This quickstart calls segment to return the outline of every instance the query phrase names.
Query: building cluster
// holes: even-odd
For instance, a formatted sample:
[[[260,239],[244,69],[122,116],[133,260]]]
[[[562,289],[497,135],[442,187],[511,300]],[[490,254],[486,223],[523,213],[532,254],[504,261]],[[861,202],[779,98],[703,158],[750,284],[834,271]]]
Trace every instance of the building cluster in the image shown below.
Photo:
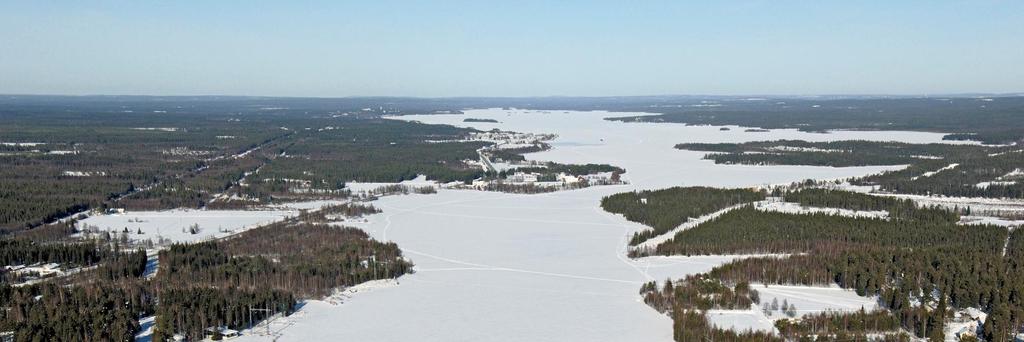
[[[480,179],[476,180],[471,184],[475,188],[481,189],[492,183],[499,182],[510,184],[523,185],[561,186],[576,185],[587,182],[595,175],[580,176],[563,173],[557,174],[553,180],[542,180],[542,174],[533,172],[515,172],[500,180],[494,180]]]
[[[479,132],[471,133],[469,140],[476,141],[486,141],[496,143],[490,148],[495,149],[510,149],[527,147],[531,147],[541,142],[554,139],[556,136],[552,134],[518,133],[517,132],[491,131],[487,132]]]
[[[4,272],[0,272],[1,273],[10,273],[23,280],[22,284],[30,284],[49,277],[59,277],[68,274],[65,270],[62,269],[60,263],[35,263],[37,264],[25,265],[12,265],[4,266]]]

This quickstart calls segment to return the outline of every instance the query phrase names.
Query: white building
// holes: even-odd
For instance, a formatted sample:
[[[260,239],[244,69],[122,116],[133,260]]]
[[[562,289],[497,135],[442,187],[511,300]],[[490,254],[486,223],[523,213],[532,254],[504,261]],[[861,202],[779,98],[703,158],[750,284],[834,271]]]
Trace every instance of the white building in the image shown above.
[[[516,173],[507,177],[507,180],[514,183],[532,183],[537,182],[538,178],[537,174],[530,173],[516,172]]]
[[[574,184],[579,182],[582,181],[582,177],[573,175],[569,175],[564,173],[559,173],[557,179],[562,182],[566,184]]]

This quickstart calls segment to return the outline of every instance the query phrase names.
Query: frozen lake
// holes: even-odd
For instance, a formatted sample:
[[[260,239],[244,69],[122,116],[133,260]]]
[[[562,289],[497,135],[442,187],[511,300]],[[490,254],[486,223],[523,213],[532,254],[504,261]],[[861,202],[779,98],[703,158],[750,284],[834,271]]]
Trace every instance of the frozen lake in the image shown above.
[[[598,205],[602,196],[638,189],[655,189],[680,185],[739,187],[793,182],[809,178],[822,179],[847,178],[900,167],[858,167],[852,168],[718,165],[700,158],[704,153],[677,150],[672,147],[680,142],[738,142],[758,140],[799,139],[814,141],[855,139],[915,142],[941,142],[942,134],[915,132],[871,132],[843,131],[826,134],[781,130],[766,132],[744,132],[742,127],[720,132],[719,127],[666,124],[610,122],[603,117],[634,115],[630,113],[535,111],[490,109],[469,111],[464,115],[405,116],[400,119],[523,132],[558,134],[553,150],[532,154],[527,158],[568,163],[609,163],[626,168],[629,184],[534,195],[520,195],[444,189],[433,195],[388,196],[373,203],[384,212],[370,217],[368,223],[358,225],[378,239],[395,241],[415,264],[416,273],[399,278],[400,284],[361,291],[339,305],[324,301],[309,301],[293,316],[270,323],[270,328],[281,341],[329,340],[379,341],[672,341],[671,320],[646,306],[637,293],[642,282],[706,271],[733,258],[729,256],[661,257],[631,260],[624,255],[628,236],[643,227],[601,210]],[[463,123],[465,117],[497,119],[500,123]],[[249,334],[243,340],[270,340],[274,337]],[[789,294],[778,290],[773,295],[783,297]],[[816,306],[802,302],[802,309]]]

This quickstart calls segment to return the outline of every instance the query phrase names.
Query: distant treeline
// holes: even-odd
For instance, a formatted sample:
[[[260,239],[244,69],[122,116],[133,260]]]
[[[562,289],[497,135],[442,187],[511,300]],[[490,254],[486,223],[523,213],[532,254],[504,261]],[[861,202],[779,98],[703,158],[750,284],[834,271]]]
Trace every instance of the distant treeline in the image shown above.
[[[466,118],[462,121],[464,122],[473,123],[473,122],[480,123],[497,123],[500,122],[494,119],[476,118]]]
[[[678,144],[675,148],[711,152],[703,157],[721,164],[788,165],[807,165],[839,167],[877,165],[908,165],[908,168],[853,179],[852,183],[859,185],[876,185],[883,191],[916,194],[941,194],[949,196],[1008,198],[1024,198],[1024,151],[1014,146],[995,146],[936,144],[914,144],[891,142],[851,141],[815,142],[787,140],[740,143],[702,144]]]
[[[139,210],[210,206],[232,208],[283,200],[343,197],[348,193],[341,190],[347,181],[396,182],[422,175],[441,181],[470,181],[483,175],[482,169],[462,163],[465,159],[475,160],[483,142],[432,143],[431,141],[458,141],[474,130],[449,126],[376,119],[363,115],[286,115],[260,112],[240,115],[235,111],[171,110],[164,115],[94,112],[67,114],[65,108],[49,111],[36,108],[50,108],[44,103],[34,103],[30,107],[0,108],[0,118],[5,124],[0,129],[0,164],[5,166],[0,172],[0,232],[29,229],[85,210],[117,207]],[[181,108],[171,104],[145,103],[146,106]],[[71,102],[89,109],[100,104]]]
[[[944,137],[949,140],[977,140],[992,144],[1010,143],[1024,139],[1024,121],[1019,119],[1024,112],[1024,96],[996,96],[987,98],[969,97],[934,98],[921,97],[907,98],[769,98],[753,101],[740,98],[723,98],[690,102],[661,99],[660,106],[629,105],[627,100],[617,109],[661,113],[657,115],[634,116],[609,119],[622,121],[663,122],[684,123],[694,125],[733,125],[774,129],[789,128],[810,132],[817,132],[840,129],[859,130],[904,130],[954,133]],[[677,102],[684,105],[670,105]],[[686,104],[701,104],[696,106]]]

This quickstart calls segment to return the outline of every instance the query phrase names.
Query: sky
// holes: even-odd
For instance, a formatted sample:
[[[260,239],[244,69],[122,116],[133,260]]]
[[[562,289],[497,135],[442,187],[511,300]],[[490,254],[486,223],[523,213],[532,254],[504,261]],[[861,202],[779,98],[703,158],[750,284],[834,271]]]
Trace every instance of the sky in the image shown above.
[[[350,96],[561,96],[692,95],[928,94],[1024,92],[1024,1],[1007,0],[943,1],[476,1],[114,1],[0,0],[0,94],[246,95],[339,97]]]

